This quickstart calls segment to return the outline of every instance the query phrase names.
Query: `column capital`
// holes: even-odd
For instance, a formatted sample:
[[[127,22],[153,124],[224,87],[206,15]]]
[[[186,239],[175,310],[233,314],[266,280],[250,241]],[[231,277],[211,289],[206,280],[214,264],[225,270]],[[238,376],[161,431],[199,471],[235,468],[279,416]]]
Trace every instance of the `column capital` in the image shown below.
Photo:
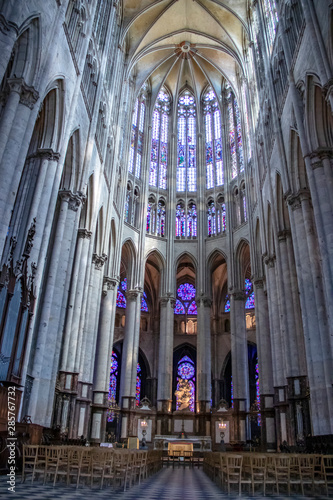
[[[208,297],[204,295],[197,297],[195,301],[198,308],[199,307],[202,305],[204,306],[202,307],[211,307],[212,303],[212,300]]]
[[[273,268],[275,265],[276,255],[274,254],[270,255],[268,255],[264,258],[264,262],[269,268]]]
[[[10,78],[6,80],[9,86],[10,91],[18,93],[20,96],[20,103],[32,109],[39,98],[39,94],[34,87],[28,86],[25,82],[23,78]]]
[[[302,189],[294,193],[292,193],[288,195],[286,199],[287,203],[291,206],[292,210],[300,209],[302,201],[309,199],[310,195],[309,190],[307,189]]]
[[[160,298],[160,303],[161,307],[166,307],[170,302],[170,306],[173,308],[175,306],[175,302],[176,302],[175,298],[170,295],[167,295]]]
[[[284,229],[284,230],[279,231],[277,235],[279,241],[284,241],[288,238],[290,237],[291,233],[292,232],[288,229]]]
[[[253,284],[254,282],[254,286],[259,289],[263,289],[264,287],[264,280],[266,279],[262,278],[255,278]]]
[[[115,277],[109,277],[105,276],[103,279],[103,295],[107,295],[107,291],[112,291],[116,289],[118,287],[119,281],[120,280]]]
[[[95,265],[95,269],[100,270],[103,266],[107,259],[107,255],[104,253],[101,254],[103,255],[99,255],[96,253],[94,253],[92,259],[92,261]]]
[[[86,239],[84,238],[90,239],[92,234],[93,233],[85,228],[79,228],[78,231],[78,237],[81,238]]]
[[[59,198],[63,201],[67,202],[68,204],[68,208],[71,210],[76,212],[85,199],[85,196],[80,192],[79,191],[76,195],[70,190],[60,190],[59,193]]]
[[[244,290],[233,290],[229,295],[230,297],[237,301],[244,301],[246,298],[246,292],[245,294]]]
[[[333,153],[331,148],[321,147],[314,151],[309,154],[310,159],[312,168],[314,169],[322,166],[322,160],[329,159],[330,161],[333,157]]]
[[[130,289],[132,290],[128,290],[126,294],[126,298],[127,300],[134,301],[143,294],[143,291],[139,289]]]
[[[55,153],[52,149],[47,148],[43,149],[38,149],[37,152],[34,153],[27,158],[38,158],[45,159],[49,161],[58,161],[60,157],[60,153],[56,152]]]

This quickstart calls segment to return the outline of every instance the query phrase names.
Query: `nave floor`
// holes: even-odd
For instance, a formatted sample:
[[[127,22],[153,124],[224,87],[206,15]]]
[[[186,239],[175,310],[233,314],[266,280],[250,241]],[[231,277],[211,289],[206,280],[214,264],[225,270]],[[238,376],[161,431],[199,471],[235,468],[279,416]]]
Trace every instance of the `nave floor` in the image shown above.
[[[206,475],[201,469],[181,468],[165,468],[138,485],[134,486],[125,492],[114,492],[108,488],[101,490],[96,488],[92,489],[81,485],[77,491],[74,485],[66,486],[57,484],[55,488],[50,484],[43,485],[39,480],[31,484],[31,480],[27,479],[26,483],[21,483],[21,477],[17,477],[15,493],[7,491],[6,476],[0,476],[0,498],[14,500],[58,500],[81,500],[85,499],[104,500],[215,500],[226,498],[241,498],[234,494],[229,496],[221,491]],[[315,498],[322,500],[327,497],[304,497],[298,495],[291,498],[308,500]],[[272,500],[286,500],[292,497],[284,496],[266,496]],[[254,497],[243,494],[241,499],[249,499]],[[261,495],[254,498],[265,498]]]

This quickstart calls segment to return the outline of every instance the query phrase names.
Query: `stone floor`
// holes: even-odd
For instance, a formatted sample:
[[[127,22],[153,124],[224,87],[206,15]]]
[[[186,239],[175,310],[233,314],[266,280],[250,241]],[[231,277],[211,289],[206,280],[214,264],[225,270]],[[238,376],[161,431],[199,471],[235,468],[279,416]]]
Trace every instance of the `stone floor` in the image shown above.
[[[51,484],[42,485],[40,481],[35,481],[32,485],[29,479],[24,483],[20,482],[20,477],[17,477],[15,493],[7,491],[6,476],[0,476],[0,498],[6,499],[17,500],[27,499],[32,500],[63,499],[61,500],[80,499],[89,499],[92,497],[96,500],[177,500],[208,500],[228,498],[239,498],[235,493],[229,496],[221,491],[205,474],[201,469],[181,468],[164,468],[155,475],[150,477],[140,485],[136,485],[126,492],[114,492],[107,487],[102,490],[95,488],[92,490],[85,486],[81,486],[77,491],[74,485],[68,486],[58,485],[54,489]],[[270,499],[278,499],[283,500],[291,497],[285,496],[275,496],[269,495]],[[313,497],[307,496],[306,499],[314,498],[322,500],[327,497],[321,496]],[[305,497],[294,495],[293,498],[304,500]],[[243,493],[242,498],[244,499],[253,498]],[[257,496],[254,498],[264,498],[261,496]]]

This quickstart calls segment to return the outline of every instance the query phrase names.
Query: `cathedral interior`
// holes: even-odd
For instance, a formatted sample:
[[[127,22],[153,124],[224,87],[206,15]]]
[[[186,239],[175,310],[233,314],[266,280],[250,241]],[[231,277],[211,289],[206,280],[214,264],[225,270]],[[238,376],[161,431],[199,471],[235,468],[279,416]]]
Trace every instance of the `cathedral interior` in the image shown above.
[[[266,450],[277,450],[284,442],[292,446],[311,440],[332,440],[333,430],[333,112],[333,3],[329,0],[7,0],[0,0],[0,333],[0,431],[7,429],[7,389],[15,390],[16,422],[34,429],[100,443],[110,439],[120,442],[145,436],[148,446],[185,434],[203,449],[214,450],[220,445],[222,428],[226,447],[256,445]]]

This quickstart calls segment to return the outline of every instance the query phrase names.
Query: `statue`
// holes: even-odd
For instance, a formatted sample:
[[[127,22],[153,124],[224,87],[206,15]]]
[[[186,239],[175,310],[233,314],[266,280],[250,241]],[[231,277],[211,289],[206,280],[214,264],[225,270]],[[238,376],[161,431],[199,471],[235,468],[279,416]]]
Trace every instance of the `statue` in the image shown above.
[[[175,393],[179,406],[178,410],[188,410],[191,397],[191,387],[189,381],[185,379],[179,378],[178,381],[178,387]]]

